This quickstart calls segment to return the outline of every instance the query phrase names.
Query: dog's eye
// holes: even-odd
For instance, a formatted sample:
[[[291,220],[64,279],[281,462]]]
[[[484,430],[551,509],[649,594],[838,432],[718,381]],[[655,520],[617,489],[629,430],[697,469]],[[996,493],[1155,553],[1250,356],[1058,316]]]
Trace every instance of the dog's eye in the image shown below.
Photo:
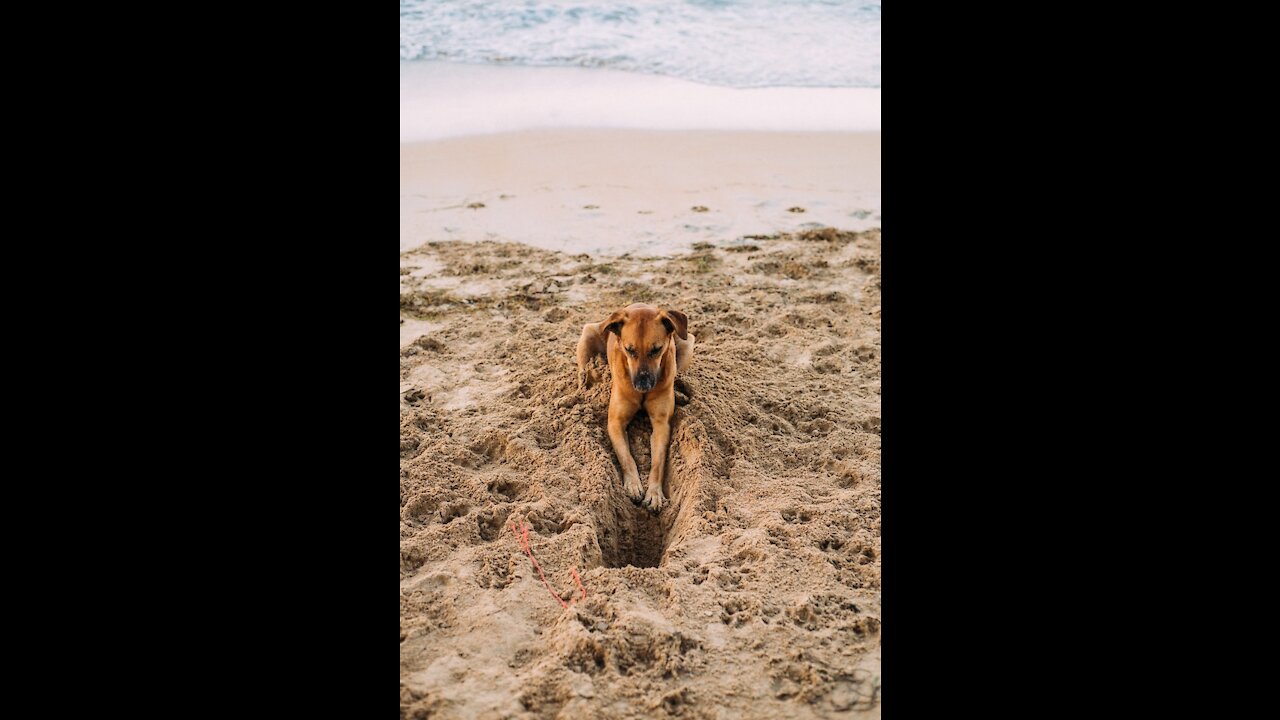
[[[627,347],[626,350],[627,353],[634,357],[637,354],[634,348],[630,347]]]
[[[661,353],[662,349],[661,347],[655,347],[650,353],[650,357],[657,357]]]

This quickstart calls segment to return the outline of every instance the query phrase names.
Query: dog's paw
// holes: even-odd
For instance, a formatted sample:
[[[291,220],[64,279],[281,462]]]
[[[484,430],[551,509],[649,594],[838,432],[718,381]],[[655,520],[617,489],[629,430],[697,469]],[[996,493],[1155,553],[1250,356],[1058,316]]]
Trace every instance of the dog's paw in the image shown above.
[[[642,503],[653,512],[660,512],[666,502],[660,487],[650,487]]]
[[[624,479],[624,490],[628,497],[639,502],[644,496],[644,488],[639,480],[638,476],[631,476]]]
[[[578,369],[577,376],[578,387],[580,391],[585,391],[591,387],[591,372],[587,369]]]

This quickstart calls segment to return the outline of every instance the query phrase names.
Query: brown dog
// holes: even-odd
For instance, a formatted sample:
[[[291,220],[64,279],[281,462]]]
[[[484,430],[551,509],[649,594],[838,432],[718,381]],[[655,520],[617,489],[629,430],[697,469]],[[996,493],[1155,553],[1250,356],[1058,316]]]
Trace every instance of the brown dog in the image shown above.
[[[596,355],[606,357],[612,376],[612,387],[608,411],[608,433],[622,470],[625,493],[657,512],[665,503],[663,485],[671,417],[674,410],[674,383],[677,372],[684,372],[691,360],[695,337],[687,332],[687,318],[684,313],[643,304],[635,304],[612,314],[606,321],[584,325],[577,349],[577,361],[580,388],[587,388],[589,379],[588,366]],[[636,464],[629,451],[626,427],[642,405],[648,413],[652,426],[651,450],[652,454],[651,469],[647,489],[642,488]]]

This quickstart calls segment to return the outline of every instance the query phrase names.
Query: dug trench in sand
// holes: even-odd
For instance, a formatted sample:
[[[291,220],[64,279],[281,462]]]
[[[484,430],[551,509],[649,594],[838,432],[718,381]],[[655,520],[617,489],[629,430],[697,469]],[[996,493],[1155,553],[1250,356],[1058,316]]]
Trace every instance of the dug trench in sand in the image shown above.
[[[400,453],[401,717],[642,718],[670,715],[703,718],[809,718],[878,716],[880,692],[880,522],[880,232],[831,229],[698,245],[696,251],[665,258],[573,255],[509,243],[435,242],[401,253]],[[684,311],[699,342],[673,420],[666,491],[670,504],[655,516],[628,499],[605,431],[609,382],[578,391],[573,353],[581,327],[635,301],[662,304]],[[629,444],[645,478],[649,469],[649,422],[642,412],[629,426]],[[509,526],[528,524],[530,547],[551,586],[571,606],[566,610],[547,592]],[[586,591],[583,600],[571,574],[576,569]]]

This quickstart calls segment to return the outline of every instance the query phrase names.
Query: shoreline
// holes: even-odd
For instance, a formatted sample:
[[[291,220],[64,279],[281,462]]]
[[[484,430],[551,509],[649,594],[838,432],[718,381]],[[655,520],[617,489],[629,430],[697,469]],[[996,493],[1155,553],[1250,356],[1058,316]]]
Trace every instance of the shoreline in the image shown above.
[[[702,84],[670,77],[596,68],[472,65],[463,63],[400,61],[400,139],[401,143],[542,129],[715,130],[817,132],[879,131],[881,127],[881,88],[787,87],[735,88]]]

